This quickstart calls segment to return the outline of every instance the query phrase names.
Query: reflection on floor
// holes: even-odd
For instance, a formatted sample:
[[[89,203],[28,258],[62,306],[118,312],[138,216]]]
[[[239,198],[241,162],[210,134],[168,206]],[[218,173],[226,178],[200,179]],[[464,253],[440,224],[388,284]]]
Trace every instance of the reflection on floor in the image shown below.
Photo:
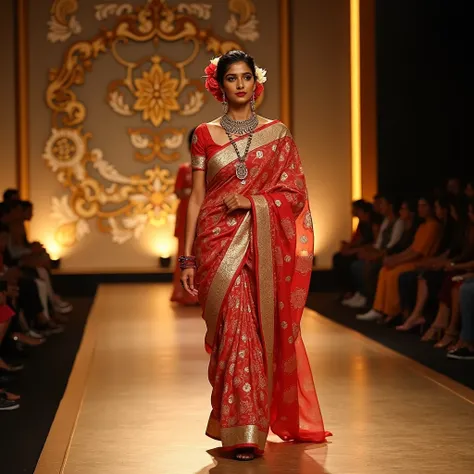
[[[179,308],[169,304],[170,285],[111,285],[100,288],[68,388],[36,470],[36,474],[152,474],[379,474],[402,473],[406,474],[471,473],[474,462],[472,443],[474,436],[474,396],[472,391],[456,384],[388,350],[352,331],[337,325],[307,309],[303,326],[303,333],[312,365],[326,425],[334,434],[326,446],[282,444],[274,435],[270,436],[265,457],[247,464],[222,457],[217,443],[205,437],[204,430],[209,412],[209,387],[206,376],[208,358],[203,348],[204,325],[197,308]]]

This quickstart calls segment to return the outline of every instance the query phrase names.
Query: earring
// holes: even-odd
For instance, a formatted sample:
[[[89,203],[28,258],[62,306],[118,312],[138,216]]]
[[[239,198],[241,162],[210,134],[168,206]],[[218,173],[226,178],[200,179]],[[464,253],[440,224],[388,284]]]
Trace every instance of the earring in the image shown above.
[[[256,109],[255,94],[253,94],[250,102],[251,106],[252,113],[255,113]]]
[[[223,92],[223,103],[222,101],[223,111],[224,115],[227,114],[228,110],[228,101],[227,103],[225,92]]]

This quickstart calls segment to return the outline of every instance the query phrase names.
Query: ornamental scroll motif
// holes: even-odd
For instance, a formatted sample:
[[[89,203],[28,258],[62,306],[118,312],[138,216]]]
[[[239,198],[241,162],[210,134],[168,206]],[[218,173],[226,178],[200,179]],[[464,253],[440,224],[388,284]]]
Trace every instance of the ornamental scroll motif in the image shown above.
[[[169,6],[165,0],[150,0],[141,6],[109,4],[95,11],[99,19],[120,13],[113,28],[103,28],[94,38],[69,45],[60,68],[50,70],[45,100],[51,112],[51,133],[45,145],[43,159],[69,193],[53,200],[53,214],[59,224],[55,237],[60,245],[72,246],[90,231],[90,224],[94,221],[101,232],[110,233],[114,242],[121,243],[140,236],[146,225],[160,226],[174,219],[178,202],[174,194],[174,177],[169,170],[156,164],[139,174],[128,176],[107,160],[100,148],[90,146],[93,134],[85,130],[87,107],[80,97],[80,87],[93,72],[95,59],[110,54],[125,70],[124,78],[112,81],[104,92],[111,110],[125,118],[137,114],[153,128],[128,128],[129,139],[136,151],[134,159],[145,164],[157,159],[168,164],[179,159],[178,148],[182,145],[186,130],[169,126],[160,128],[173,117],[193,115],[205,104],[202,81],[188,77],[186,69],[202,48],[211,56],[220,55],[232,49],[241,48],[236,42],[219,38],[211,29],[201,28],[183,6]],[[118,54],[118,45],[153,42],[155,54],[131,63]],[[161,43],[186,43],[192,52],[187,58],[175,61],[159,52]]]
[[[69,39],[72,35],[76,35],[80,33],[82,29],[80,24],[74,14],[78,9],[78,0],[54,0],[51,10],[51,16],[48,22],[49,29],[47,39],[52,43],[63,42]]]

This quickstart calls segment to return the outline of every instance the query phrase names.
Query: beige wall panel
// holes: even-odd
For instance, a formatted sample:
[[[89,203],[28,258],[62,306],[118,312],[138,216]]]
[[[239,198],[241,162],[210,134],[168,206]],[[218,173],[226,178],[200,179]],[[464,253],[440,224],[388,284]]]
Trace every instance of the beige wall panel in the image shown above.
[[[332,254],[338,249],[340,240],[348,238],[351,228],[350,210],[351,192],[350,90],[350,55],[349,2],[345,0],[305,0],[292,2],[293,8],[292,24],[293,32],[292,56],[293,66],[293,132],[301,153],[308,184],[315,229],[315,247],[319,267],[330,267]]]
[[[98,33],[100,27],[113,27],[114,17],[100,23],[94,16],[94,6],[102,2],[90,0],[81,0],[75,13],[82,29],[79,35],[73,36],[63,42],[50,43],[47,38],[51,1],[30,1],[30,12],[34,6],[35,14],[30,16],[30,54],[31,174],[32,178],[31,197],[35,203],[36,215],[32,223],[32,235],[51,247],[57,223],[51,216],[51,198],[67,195],[69,191],[61,186],[53,172],[47,167],[42,155],[52,127],[51,114],[45,103],[45,92],[48,85],[48,70],[60,66],[65,52],[70,45],[79,40],[88,40]],[[151,124],[142,121],[140,115],[129,118],[116,115],[106,102],[108,84],[113,80],[125,78],[124,68],[117,63],[110,54],[102,54],[93,64],[92,72],[86,74],[85,84],[71,88],[87,107],[87,116],[84,122],[84,130],[91,133],[90,148],[100,148],[105,158],[123,175],[141,174],[151,165],[141,163],[134,159],[135,150],[132,146],[127,132],[128,128],[148,127],[153,128]],[[65,268],[76,269],[150,268],[156,264],[157,250],[164,241],[171,243],[171,253],[176,249],[172,224],[158,228],[148,225],[141,237],[119,245],[112,242],[111,235],[99,232],[95,219],[89,219],[90,233],[72,247],[61,251]],[[211,0],[204,2],[213,6],[211,21],[196,20],[203,26],[212,28],[217,35],[240,42],[269,72],[265,100],[260,110],[262,114],[271,117],[279,117],[279,38],[278,34],[279,10],[279,0],[256,1],[259,37],[257,41],[242,41],[236,36],[225,31],[225,26],[230,17],[227,1]],[[197,115],[190,117],[173,116],[171,124],[163,123],[163,127],[170,125],[188,130],[201,122],[211,120],[220,114],[220,105],[210,100]],[[124,57],[133,60],[153,53],[154,47],[150,43],[125,45],[119,48]],[[197,58],[187,69],[188,77],[200,79],[211,55],[202,48]],[[189,54],[189,44],[160,44],[156,51],[175,59]],[[186,145],[182,145],[182,160],[168,165],[157,159],[154,163],[175,173],[180,163],[188,159]],[[145,1],[132,1],[126,3],[141,4]],[[180,3],[170,0],[169,5]]]
[[[1,194],[6,187],[16,187],[16,158],[15,93],[14,83],[15,73],[14,50],[14,34],[13,5],[12,1],[2,2],[2,13],[0,16],[0,42],[2,45],[2,52],[0,82],[0,102],[1,106],[0,123],[1,138],[0,139],[0,188]]]

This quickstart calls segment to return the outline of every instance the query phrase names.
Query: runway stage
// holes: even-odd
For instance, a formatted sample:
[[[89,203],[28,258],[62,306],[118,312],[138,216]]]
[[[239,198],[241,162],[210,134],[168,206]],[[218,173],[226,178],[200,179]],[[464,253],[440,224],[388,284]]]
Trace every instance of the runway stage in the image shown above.
[[[271,434],[265,457],[248,464],[220,457],[217,448],[219,444],[204,435],[210,405],[207,372],[208,357],[203,348],[204,325],[198,309],[174,307],[168,302],[170,284],[153,285],[113,285],[100,287],[64,398],[59,409],[36,470],[35,474],[297,474],[403,474],[472,473],[474,469],[474,392],[308,310],[304,316],[303,335],[310,358],[327,429],[335,433],[326,446],[284,444]]]

